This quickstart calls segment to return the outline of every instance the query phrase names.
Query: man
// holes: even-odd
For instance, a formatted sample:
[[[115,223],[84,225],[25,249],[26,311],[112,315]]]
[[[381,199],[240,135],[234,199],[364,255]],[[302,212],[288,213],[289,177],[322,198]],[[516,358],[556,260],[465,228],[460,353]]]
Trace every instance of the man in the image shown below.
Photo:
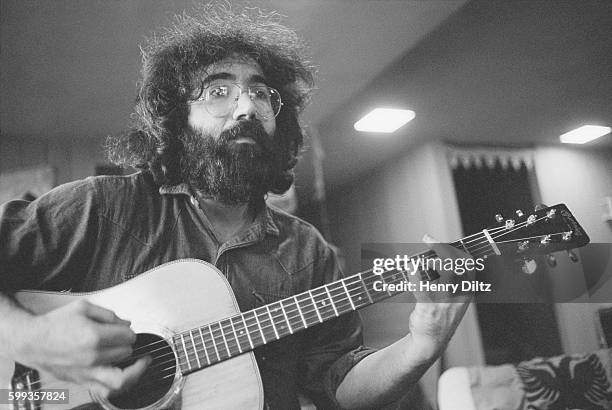
[[[188,257],[210,261],[228,277],[242,311],[278,300],[342,277],[334,254],[312,225],[264,205],[267,192],[283,193],[293,184],[293,170],[304,138],[297,118],[313,85],[312,68],[302,59],[302,46],[294,32],[279,24],[274,17],[255,13],[238,14],[212,6],[201,9],[198,17],[181,16],[173,27],[152,38],[143,50],[143,75],[130,133],[108,141],[109,156],[116,162],[142,169],[131,176],[90,178],[61,186],[33,202],[13,201],[0,208],[0,289],[6,292],[26,288],[89,291],[113,286],[167,261]],[[419,303],[410,316],[410,334],[380,352],[362,346],[360,321],[356,313],[346,315],[255,350],[264,385],[266,405],[274,409],[298,408],[297,393],[302,390],[320,407],[373,408],[394,400],[410,389],[442,351],[460,320],[469,298],[463,297],[455,303]],[[5,296],[0,295],[0,353],[28,366],[46,370],[62,380],[88,384],[108,395],[135,382],[149,363],[145,357],[123,370],[113,364],[130,355],[135,338],[128,321],[101,307],[86,303],[75,303],[36,317]],[[440,256],[458,255],[448,248],[434,245]]]

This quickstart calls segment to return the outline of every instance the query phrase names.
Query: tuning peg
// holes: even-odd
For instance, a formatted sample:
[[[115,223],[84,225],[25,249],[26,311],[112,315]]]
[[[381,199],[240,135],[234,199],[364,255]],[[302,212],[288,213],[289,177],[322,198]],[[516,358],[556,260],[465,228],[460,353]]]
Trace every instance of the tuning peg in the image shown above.
[[[527,250],[529,246],[529,241],[525,240],[520,242],[517,247],[518,252],[523,252]]]
[[[515,211],[516,214],[518,218],[522,218],[524,215],[523,211],[519,209]]]
[[[551,242],[551,235],[544,235],[540,241],[541,244],[547,244]]]
[[[546,257],[547,264],[552,268],[556,267],[557,263],[555,256],[552,254],[547,254]]]
[[[509,219],[505,221],[505,227],[506,229],[510,229],[515,226],[515,221],[513,219]]]
[[[539,204],[534,207],[535,212],[536,211],[539,211],[543,209],[547,208],[547,205],[543,204]]]
[[[578,256],[576,254],[573,250],[568,250],[567,252],[570,260],[575,263],[577,263],[579,260]]]
[[[504,219],[502,215],[500,214],[496,214],[495,217],[496,222],[501,223],[505,220]]]
[[[534,273],[537,268],[537,265],[534,259],[525,259],[521,268],[522,272],[530,275]]]
[[[537,221],[537,217],[536,216],[532,214],[527,218],[526,225],[528,226],[533,224]]]

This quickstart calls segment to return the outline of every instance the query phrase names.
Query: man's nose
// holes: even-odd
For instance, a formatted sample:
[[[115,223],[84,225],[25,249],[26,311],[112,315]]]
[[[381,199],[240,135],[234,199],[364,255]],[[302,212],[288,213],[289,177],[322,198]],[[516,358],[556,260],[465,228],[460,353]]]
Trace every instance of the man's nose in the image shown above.
[[[248,92],[241,92],[241,93],[236,102],[236,106],[233,113],[234,120],[255,119],[257,112],[256,107],[254,103],[251,99]]]

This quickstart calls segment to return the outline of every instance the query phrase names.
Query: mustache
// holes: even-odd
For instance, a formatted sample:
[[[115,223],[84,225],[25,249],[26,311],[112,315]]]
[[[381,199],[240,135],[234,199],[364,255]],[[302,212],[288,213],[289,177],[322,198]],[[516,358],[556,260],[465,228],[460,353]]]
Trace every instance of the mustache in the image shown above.
[[[247,137],[253,139],[255,143],[262,147],[265,151],[269,151],[273,149],[273,138],[268,134],[259,120],[244,120],[239,122],[230,128],[221,132],[219,139],[220,142],[228,143],[238,139]]]

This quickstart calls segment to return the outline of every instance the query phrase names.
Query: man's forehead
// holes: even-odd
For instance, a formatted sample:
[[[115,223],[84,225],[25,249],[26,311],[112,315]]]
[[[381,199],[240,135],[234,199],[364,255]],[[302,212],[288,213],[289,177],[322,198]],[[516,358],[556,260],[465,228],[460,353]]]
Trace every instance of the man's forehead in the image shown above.
[[[248,56],[234,55],[235,56],[228,57],[212,64],[204,68],[202,75],[202,79],[216,74],[225,73],[235,76],[238,79],[243,79],[256,78],[260,79],[264,78],[263,72],[260,66],[255,60]]]

